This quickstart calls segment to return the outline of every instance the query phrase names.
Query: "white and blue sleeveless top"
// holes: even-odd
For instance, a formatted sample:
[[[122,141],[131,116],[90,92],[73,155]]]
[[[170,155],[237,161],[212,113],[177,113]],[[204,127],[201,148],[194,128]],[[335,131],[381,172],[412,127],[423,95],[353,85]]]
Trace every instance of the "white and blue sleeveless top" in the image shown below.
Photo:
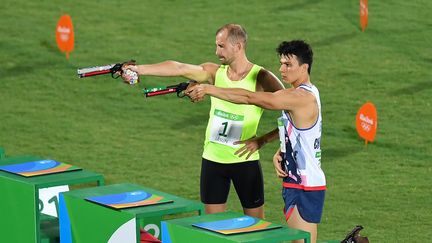
[[[283,186],[289,188],[296,188],[306,190],[326,190],[326,182],[324,173],[321,168],[321,150],[320,146],[322,121],[321,112],[321,103],[318,89],[314,85],[310,86],[303,84],[296,88],[299,89],[303,89],[313,94],[316,100],[318,109],[318,117],[314,124],[308,128],[296,128],[288,112],[282,110],[282,116],[278,119],[279,135],[281,143],[281,152],[283,156],[283,161],[282,166],[289,176],[283,179]]]

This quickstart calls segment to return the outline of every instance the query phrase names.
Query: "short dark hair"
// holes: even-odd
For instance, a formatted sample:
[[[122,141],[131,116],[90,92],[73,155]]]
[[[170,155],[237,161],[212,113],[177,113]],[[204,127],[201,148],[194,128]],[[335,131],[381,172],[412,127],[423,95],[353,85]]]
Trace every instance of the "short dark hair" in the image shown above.
[[[228,39],[229,39],[231,43],[242,42],[246,48],[246,46],[248,37],[246,31],[241,25],[237,24],[229,23],[231,24],[226,24],[218,29],[216,32],[216,35],[220,33],[221,31],[226,30],[227,30],[228,35]]]
[[[281,56],[283,55],[290,56],[294,55],[297,56],[298,61],[300,65],[305,63],[309,65],[308,69],[308,73],[310,74],[313,60],[313,52],[311,46],[304,41],[302,40],[293,40],[291,41],[283,41],[276,49],[277,53]]]

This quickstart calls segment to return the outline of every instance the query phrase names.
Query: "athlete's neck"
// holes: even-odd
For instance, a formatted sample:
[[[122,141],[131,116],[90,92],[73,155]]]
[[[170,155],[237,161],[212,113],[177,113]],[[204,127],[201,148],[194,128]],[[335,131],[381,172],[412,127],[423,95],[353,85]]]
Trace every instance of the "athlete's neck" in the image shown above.
[[[313,84],[310,82],[310,78],[308,74],[307,76],[303,77],[292,83],[292,85],[294,88],[298,88],[299,86],[303,84],[309,86],[310,86]]]
[[[227,72],[228,77],[232,80],[240,80],[242,79],[249,73],[253,66],[253,63],[252,63],[246,58],[242,59],[239,59],[229,64]]]

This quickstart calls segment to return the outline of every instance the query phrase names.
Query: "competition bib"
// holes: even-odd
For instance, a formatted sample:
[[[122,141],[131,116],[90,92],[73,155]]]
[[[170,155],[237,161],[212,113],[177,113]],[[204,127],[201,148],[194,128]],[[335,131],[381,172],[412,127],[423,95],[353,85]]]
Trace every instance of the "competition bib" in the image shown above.
[[[209,141],[217,143],[227,145],[233,147],[237,147],[240,145],[234,145],[233,142],[241,140],[241,136],[243,127],[244,116],[226,112],[216,109],[215,109],[211,127]]]

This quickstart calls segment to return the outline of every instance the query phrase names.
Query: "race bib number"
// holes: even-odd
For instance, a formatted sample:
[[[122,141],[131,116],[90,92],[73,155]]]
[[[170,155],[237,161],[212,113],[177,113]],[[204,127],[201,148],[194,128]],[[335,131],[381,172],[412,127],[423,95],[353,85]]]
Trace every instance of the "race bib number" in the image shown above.
[[[52,216],[57,218],[58,216],[58,199],[59,193],[69,191],[69,186],[67,185],[63,185],[61,186],[57,186],[46,188],[39,189],[39,209],[41,213]]]
[[[241,145],[234,145],[233,142],[240,140],[242,132],[243,126],[244,116],[239,115],[222,111],[216,109],[214,113],[210,134],[210,141],[213,142],[226,145],[233,147],[237,147]]]

